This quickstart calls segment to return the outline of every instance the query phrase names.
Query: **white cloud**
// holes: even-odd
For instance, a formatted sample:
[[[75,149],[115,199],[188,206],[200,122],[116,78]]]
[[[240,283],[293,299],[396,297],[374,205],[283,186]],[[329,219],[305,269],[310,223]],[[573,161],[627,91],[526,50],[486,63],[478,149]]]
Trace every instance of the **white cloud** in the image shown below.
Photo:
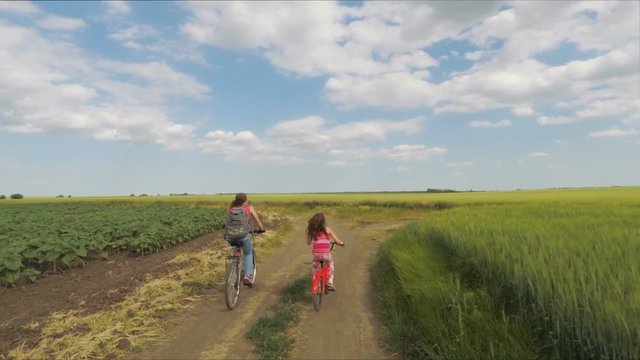
[[[398,72],[385,74],[374,77],[365,77],[345,75],[331,78],[326,82],[325,89],[328,93],[328,98],[333,102],[347,107],[368,106],[375,106],[393,108],[415,108],[434,105],[443,98],[443,93],[439,92],[437,86],[421,79],[409,73]]]
[[[151,53],[155,55],[160,55],[167,56],[173,59],[192,61],[201,64],[207,64],[201,52],[191,41],[186,41],[180,36],[173,38],[173,34],[165,33],[150,25],[142,24],[132,24],[124,25],[118,24],[110,24],[115,29],[111,29],[108,38],[118,43],[122,46],[133,50]]]
[[[97,139],[133,142],[143,141],[162,145],[170,149],[188,148],[192,146],[195,126],[176,123],[170,119],[167,102],[174,97],[204,98],[210,89],[190,76],[179,72],[163,62],[137,63],[119,62],[88,55],[70,43],[46,37],[36,30],[0,22],[0,73],[0,127],[5,131],[26,133],[45,132],[67,133],[91,136]]]
[[[13,13],[24,15],[35,14],[40,12],[40,8],[34,4],[30,1],[0,1],[0,12],[4,12]]]
[[[219,130],[209,132],[197,146],[205,152],[224,156],[228,160],[238,159],[251,162],[273,162],[281,164],[300,164],[324,156],[329,158],[326,164],[333,167],[361,164],[365,161],[375,158],[385,158],[403,160],[424,160],[439,153],[438,148],[429,149],[422,145],[415,145],[415,148],[407,149],[402,145],[393,149],[362,147],[357,145],[384,141],[389,134],[412,134],[420,130],[424,121],[421,117],[398,121],[381,120],[363,121],[341,125],[328,126],[324,118],[315,115],[299,119],[279,122],[266,130],[263,138],[249,131],[235,133]],[[403,150],[407,153],[402,155]]]
[[[82,19],[76,18],[72,18],[54,15],[49,15],[37,23],[41,28],[52,30],[63,30],[72,31],[80,29],[86,27],[86,23]]]
[[[346,161],[342,160],[332,160],[325,163],[330,167],[344,167],[348,166],[348,163]]]
[[[625,119],[624,118],[623,123],[628,124],[640,124],[640,112],[631,115]]]
[[[572,124],[580,121],[580,119],[575,117],[559,116],[541,116],[536,119],[537,123],[541,124],[542,125],[555,125]]]
[[[148,25],[131,25],[114,31],[108,35],[109,38],[114,40],[123,42],[153,37],[160,35],[160,32],[152,26]]]
[[[130,14],[131,12],[131,8],[130,4],[126,1],[122,0],[104,0],[103,3],[107,5],[108,9],[108,13],[112,15],[121,14]]]
[[[478,61],[483,55],[484,52],[481,50],[477,50],[479,51],[469,52],[465,53],[465,58],[468,60],[474,61]]]
[[[361,6],[343,6],[338,3],[320,2],[256,3],[232,2],[211,3],[195,2],[181,5],[192,15],[180,29],[195,42],[231,49],[256,51],[278,68],[305,76],[328,75],[325,90],[328,100],[345,107],[366,107],[409,108],[434,107],[436,112],[470,112],[507,108],[516,116],[534,116],[539,105],[571,104],[569,109],[581,113],[575,117],[597,116],[606,109],[617,109],[618,115],[625,116],[633,110],[629,105],[640,96],[636,85],[640,78],[637,70],[640,51],[638,47],[638,2],[560,2],[544,7],[528,2],[515,2],[499,11],[501,2],[469,2],[462,6],[458,3],[434,2],[365,3]],[[464,55],[473,61],[485,60],[439,84],[429,82],[431,69],[440,65],[424,49],[429,45],[445,39],[469,40],[479,48]],[[567,43],[575,44],[581,50],[596,49],[599,55],[591,59],[571,61],[558,66],[551,66],[536,60],[535,56],[545,51],[553,50]],[[586,10],[598,14],[594,19],[585,15]],[[455,49],[450,56],[460,55]],[[597,94],[601,99],[589,98]]]
[[[513,107],[512,106],[511,111],[514,115],[523,117],[524,116],[531,116],[536,114],[536,112],[534,108],[528,105],[517,105]]]
[[[625,137],[636,136],[640,133],[633,128],[628,130],[616,129],[612,129],[595,132],[590,132],[588,137],[593,138],[610,138]]]
[[[446,154],[447,150],[448,149],[437,147],[428,148],[424,145],[420,144],[401,144],[395,146],[386,152],[388,158],[395,160],[406,161],[421,161],[426,160],[434,156]]]
[[[533,152],[528,154],[529,157],[548,157],[549,155],[548,153],[544,152]]]
[[[473,167],[473,163],[469,161],[463,161],[465,162],[461,162],[455,163],[457,162],[447,163],[446,165],[447,167],[452,168],[464,168]]]
[[[486,120],[477,120],[469,122],[469,126],[471,127],[478,128],[498,128],[511,127],[513,123],[509,120],[492,121]]]
[[[332,141],[337,140],[341,142],[383,140],[388,133],[395,133],[414,134],[422,130],[422,126],[424,122],[424,117],[418,117],[401,121],[380,121],[358,122],[354,122],[347,124],[334,127],[329,132]]]

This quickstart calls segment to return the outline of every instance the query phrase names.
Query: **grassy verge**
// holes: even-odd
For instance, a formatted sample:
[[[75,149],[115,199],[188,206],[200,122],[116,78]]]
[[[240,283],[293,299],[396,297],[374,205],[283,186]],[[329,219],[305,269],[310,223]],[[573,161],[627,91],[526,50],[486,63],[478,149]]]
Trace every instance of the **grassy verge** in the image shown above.
[[[475,288],[465,285],[463,278],[464,272],[454,268],[417,236],[415,226],[409,226],[393,235],[380,249],[371,275],[374,288],[378,289],[378,307],[385,325],[386,340],[392,350],[406,359],[441,359],[445,358],[468,359],[532,359],[537,357],[536,348],[526,326],[517,314],[506,313],[500,305],[495,303],[483,287]]]
[[[600,201],[593,203],[560,203],[552,205],[536,203],[508,204],[497,206],[460,207],[431,215],[425,220],[399,232],[381,248],[373,280],[381,285],[381,310],[389,326],[389,342],[409,358],[462,358],[489,357],[524,358],[532,356],[547,358],[621,359],[638,358],[640,354],[640,273],[637,260],[640,253],[640,208],[635,202],[608,203]]]
[[[254,326],[250,329],[246,335],[248,339],[254,343],[254,353],[261,359],[286,359],[290,357],[290,352],[293,346],[293,341],[287,332],[291,325],[297,321],[299,316],[298,302],[307,302],[311,301],[306,292],[310,282],[306,275],[296,280],[290,284],[283,290],[281,300],[271,308],[272,316],[261,316]]]

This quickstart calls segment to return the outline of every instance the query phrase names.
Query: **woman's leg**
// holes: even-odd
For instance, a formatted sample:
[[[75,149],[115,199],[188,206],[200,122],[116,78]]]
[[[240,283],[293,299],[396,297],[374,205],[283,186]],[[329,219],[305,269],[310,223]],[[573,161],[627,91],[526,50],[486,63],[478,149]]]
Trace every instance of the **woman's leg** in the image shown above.
[[[252,277],[253,271],[253,259],[252,238],[250,234],[242,240],[242,247],[244,254],[244,267],[245,275],[251,275]]]

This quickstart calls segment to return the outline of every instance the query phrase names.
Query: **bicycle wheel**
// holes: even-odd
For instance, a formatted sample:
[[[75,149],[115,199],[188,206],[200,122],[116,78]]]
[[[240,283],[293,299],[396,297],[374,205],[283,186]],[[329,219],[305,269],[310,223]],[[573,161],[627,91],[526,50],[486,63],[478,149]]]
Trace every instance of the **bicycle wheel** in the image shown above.
[[[233,310],[237,303],[239,296],[241,286],[241,282],[240,259],[235,258],[230,261],[226,271],[225,282],[225,301],[227,306],[229,310]]]
[[[317,286],[317,290],[315,294],[313,294],[313,305],[315,310],[319,312],[321,305],[322,301],[323,285],[323,281],[322,277],[319,277]]]

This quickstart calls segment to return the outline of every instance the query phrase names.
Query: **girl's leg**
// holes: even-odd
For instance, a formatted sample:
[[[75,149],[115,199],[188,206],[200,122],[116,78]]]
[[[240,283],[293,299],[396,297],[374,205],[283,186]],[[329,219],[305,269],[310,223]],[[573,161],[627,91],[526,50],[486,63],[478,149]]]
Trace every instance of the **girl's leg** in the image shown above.
[[[245,276],[249,275],[252,276],[253,272],[253,260],[252,243],[252,239],[249,233],[242,241],[242,246],[244,254],[244,266]]]
[[[311,272],[312,280],[315,273],[320,270],[320,266],[321,254],[315,254],[315,252],[312,256],[312,274]]]
[[[332,257],[330,253],[325,255],[325,266],[328,266],[329,271],[329,275],[327,283],[328,286],[333,287],[334,277],[334,263]]]

